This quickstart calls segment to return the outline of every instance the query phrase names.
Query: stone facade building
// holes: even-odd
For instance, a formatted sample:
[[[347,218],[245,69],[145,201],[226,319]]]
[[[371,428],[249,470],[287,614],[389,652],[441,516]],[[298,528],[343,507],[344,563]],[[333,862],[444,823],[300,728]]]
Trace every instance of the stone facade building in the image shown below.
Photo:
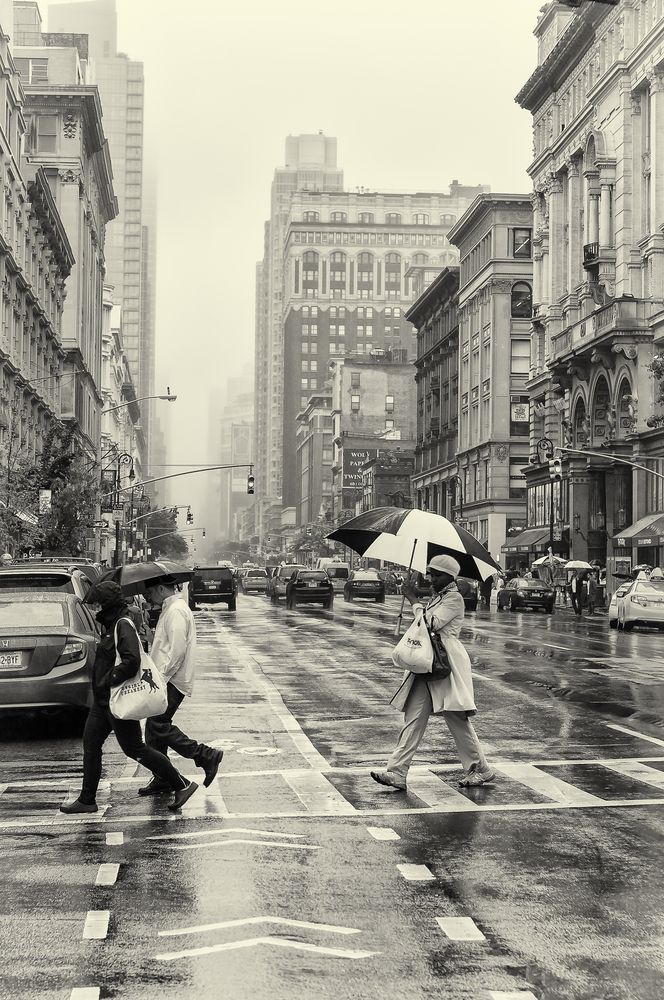
[[[534,158],[528,170],[533,181],[534,308],[532,364],[528,388],[531,399],[531,451],[544,436],[563,449],[563,480],[557,518],[564,551],[577,558],[606,560],[609,572],[618,558],[661,565],[664,536],[649,527],[664,507],[661,480],[614,461],[614,456],[655,468],[664,443],[660,353],[664,339],[664,14],[662,4],[621,1],[618,5],[585,4],[575,10],[547,4],[537,22],[538,66],[516,98],[520,105],[532,113]],[[548,468],[539,461],[528,471],[528,525],[541,524],[547,510]]]
[[[0,128],[0,166],[3,188],[0,234],[0,270],[2,321],[0,340],[0,446],[6,451],[33,459],[41,452],[44,438],[60,414],[61,373],[65,356],[62,345],[62,322],[67,280],[74,263],[74,255],[44,171],[36,168],[26,170],[21,161],[21,146],[26,130],[22,90],[5,34],[0,32],[0,63],[5,113],[4,125]]]
[[[457,454],[465,526],[497,557],[511,527],[525,524],[525,478],[522,470],[529,460],[529,396],[526,388],[530,369],[530,338],[532,307],[532,211],[530,198],[522,194],[481,194],[449,234],[450,241],[459,248],[460,259],[458,303],[459,323],[459,416]]]
[[[406,319],[415,326],[417,334],[417,354],[415,359],[417,392],[417,438],[412,487],[417,506],[449,517],[455,516],[459,492],[457,484],[458,404],[458,372],[459,336],[458,303],[459,267],[446,267],[415,301],[406,314]]]
[[[328,515],[331,520],[332,486],[332,472],[334,425],[332,413],[332,393],[330,388],[310,397],[306,406],[298,415],[298,422],[296,443],[297,451],[297,466],[299,481],[299,509],[296,513],[296,524],[306,525]]]

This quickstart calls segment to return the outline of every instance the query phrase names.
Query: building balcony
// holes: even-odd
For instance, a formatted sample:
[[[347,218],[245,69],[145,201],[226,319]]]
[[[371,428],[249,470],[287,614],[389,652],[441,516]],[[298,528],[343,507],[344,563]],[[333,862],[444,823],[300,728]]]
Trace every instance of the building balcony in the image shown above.
[[[586,364],[598,361],[611,361],[611,357],[621,353],[630,358],[636,357],[637,344],[652,337],[650,318],[657,307],[656,303],[625,296],[610,303],[552,337],[551,344],[551,356],[548,363],[549,368],[559,374],[567,370],[567,374],[575,374],[571,369],[577,361]]]
[[[599,243],[590,243],[583,246],[583,264],[584,268],[593,267],[599,263],[599,252],[600,248]]]

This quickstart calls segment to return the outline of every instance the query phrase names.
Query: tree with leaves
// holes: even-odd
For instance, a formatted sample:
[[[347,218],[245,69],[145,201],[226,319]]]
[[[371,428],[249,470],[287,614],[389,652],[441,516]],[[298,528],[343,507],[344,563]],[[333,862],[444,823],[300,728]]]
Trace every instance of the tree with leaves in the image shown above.
[[[173,508],[161,511],[157,511],[144,519],[146,538],[146,545],[150,547],[151,551],[150,559],[157,559],[161,556],[168,558],[179,560],[185,559],[189,553],[188,545],[182,534],[178,532],[177,521],[177,509]]]
[[[48,554],[80,555],[85,553],[86,539],[94,534],[94,527],[101,490],[96,469],[75,449],[73,428],[53,425],[44,442],[39,471],[42,487],[50,489],[52,494],[50,512],[40,516],[39,522],[41,549]]]

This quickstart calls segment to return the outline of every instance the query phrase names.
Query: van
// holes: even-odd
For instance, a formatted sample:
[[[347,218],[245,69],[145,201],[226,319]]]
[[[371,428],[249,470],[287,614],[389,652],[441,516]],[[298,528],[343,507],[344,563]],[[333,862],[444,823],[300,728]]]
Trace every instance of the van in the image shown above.
[[[350,564],[338,561],[331,561],[322,567],[331,581],[335,593],[339,592],[343,592],[346,583],[350,575]]]

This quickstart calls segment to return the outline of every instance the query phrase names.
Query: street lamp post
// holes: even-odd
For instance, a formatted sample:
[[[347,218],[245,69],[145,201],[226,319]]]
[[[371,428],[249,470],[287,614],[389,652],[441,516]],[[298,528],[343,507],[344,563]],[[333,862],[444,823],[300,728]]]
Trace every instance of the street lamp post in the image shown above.
[[[544,449],[544,458],[549,461],[554,460],[554,446],[552,440],[546,437],[542,437],[536,444],[537,456],[539,463],[543,462],[540,452]],[[549,532],[549,546],[551,553],[553,553],[554,535],[554,479],[551,477],[550,488]]]
[[[453,487],[455,495],[451,508],[451,518],[452,522],[456,522],[456,514],[455,510],[456,504],[456,495],[458,489],[459,505],[459,514],[460,518],[463,518],[463,485],[461,477],[457,474],[455,474],[448,479],[448,485]]]
[[[120,491],[121,469],[122,465],[130,465],[128,477],[132,485],[135,477],[133,456],[126,452],[120,452],[117,457],[116,490],[114,491],[113,504],[114,507],[118,506],[118,499],[120,495]],[[120,519],[116,519],[115,526],[115,542],[114,565],[116,567],[120,565],[120,560],[121,528]],[[132,488],[132,497],[133,495],[133,486]]]
[[[177,396],[170,393],[170,387],[169,390],[166,394],[149,395],[131,400],[125,401],[101,411],[101,416],[115,411],[121,408],[129,406],[135,403],[139,403],[151,399],[158,399],[172,402],[177,400]]]

